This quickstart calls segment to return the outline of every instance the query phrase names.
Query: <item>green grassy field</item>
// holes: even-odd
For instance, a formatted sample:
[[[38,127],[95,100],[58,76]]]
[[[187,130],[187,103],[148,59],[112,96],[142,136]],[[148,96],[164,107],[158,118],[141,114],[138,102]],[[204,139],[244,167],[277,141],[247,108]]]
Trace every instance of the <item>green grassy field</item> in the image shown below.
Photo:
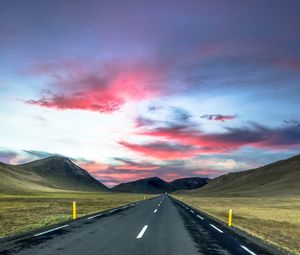
[[[109,209],[143,199],[143,194],[128,194],[106,193],[85,193],[81,192],[67,193],[63,193],[42,193],[22,195],[18,195],[0,194],[0,237],[2,237],[35,229],[41,227],[65,221],[71,219],[72,207],[72,201],[77,201],[77,212],[79,217],[96,212]]]
[[[300,196],[254,197],[210,197],[198,196],[176,195],[176,197],[184,202],[204,211],[209,214],[227,223],[229,209],[233,209],[233,222],[234,226],[252,235],[264,240],[293,254],[300,254]]]

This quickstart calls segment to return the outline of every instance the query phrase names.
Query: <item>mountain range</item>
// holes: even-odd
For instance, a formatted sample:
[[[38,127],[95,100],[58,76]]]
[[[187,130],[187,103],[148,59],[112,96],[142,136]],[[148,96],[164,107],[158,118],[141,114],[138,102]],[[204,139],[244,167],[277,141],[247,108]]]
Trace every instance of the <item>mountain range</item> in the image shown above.
[[[196,177],[177,179],[171,182],[167,182],[157,177],[153,177],[120,184],[110,189],[94,178],[85,170],[78,166],[69,159],[61,156],[53,156],[43,159],[20,165],[11,165],[0,162],[0,192],[12,193],[13,192],[19,193],[63,191],[113,192],[142,193],[149,194],[170,193],[174,192],[184,194],[210,196],[233,196],[237,195],[252,196],[289,195],[300,195],[300,154],[285,160],[281,160],[265,166],[245,171],[226,174],[211,180],[207,178]]]
[[[107,187],[99,181],[92,177],[88,172],[77,165],[67,158],[60,156],[50,156],[50,157],[19,165],[11,165],[0,162],[0,192],[8,192],[24,193],[43,192],[66,191],[106,192],[114,191],[132,193],[151,193],[155,194],[168,192],[170,193],[182,189],[198,188],[207,183],[208,179],[206,178],[197,178],[199,177],[178,179],[169,183],[157,177],[139,180],[133,182],[120,184],[111,189]]]
[[[132,193],[158,194],[168,192],[166,193],[171,193],[175,191],[183,189],[187,190],[201,187],[207,184],[209,180],[208,178],[194,177],[177,179],[171,182],[167,182],[157,177],[150,177],[152,178],[147,178],[134,181],[120,184],[112,188],[113,191]]]

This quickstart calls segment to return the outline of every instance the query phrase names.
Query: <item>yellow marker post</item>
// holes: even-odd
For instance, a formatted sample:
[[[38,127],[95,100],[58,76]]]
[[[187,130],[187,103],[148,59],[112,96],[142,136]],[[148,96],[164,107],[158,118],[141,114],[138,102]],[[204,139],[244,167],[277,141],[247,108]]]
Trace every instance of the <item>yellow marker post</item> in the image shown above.
[[[230,209],[229,212],[228,222],[228,226],[230,226],[231,228],[232,224],[232,209]]]
[[[145,201],[146,197],[144,194],[144,199]]]
[[[76,203],[77,202],[73,201],[73,219],[75,220],[77,217],[76,207]]]

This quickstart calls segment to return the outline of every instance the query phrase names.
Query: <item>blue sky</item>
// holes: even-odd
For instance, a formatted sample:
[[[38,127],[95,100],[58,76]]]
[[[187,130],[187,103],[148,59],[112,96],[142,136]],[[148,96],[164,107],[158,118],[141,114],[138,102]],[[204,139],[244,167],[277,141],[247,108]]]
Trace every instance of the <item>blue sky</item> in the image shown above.
[[[162,1],[33,1],[12,1],[2,0],[0,7],[0,161],[16,164],[56,154],[70,157],[96,177],[108,185],[144,177],[157,176],[170,180],[175,178],[195,175],[212,177],[229,172],[244,170],[297,154],[300,150],[300,124],[299,120],[300,100],[300,35],[298,31],[300,5],[298,1]]]

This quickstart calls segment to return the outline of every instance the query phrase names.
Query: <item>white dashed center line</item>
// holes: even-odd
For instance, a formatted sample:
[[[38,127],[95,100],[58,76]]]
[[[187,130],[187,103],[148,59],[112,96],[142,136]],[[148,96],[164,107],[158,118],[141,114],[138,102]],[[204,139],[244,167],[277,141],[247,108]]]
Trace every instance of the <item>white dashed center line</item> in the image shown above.
[[[63,226],[52,229],[44,232],[42,232],[38,234],[34,235],[34,237],[37,237],[51,232],[65,228],[69,226],[70,225],[63,225]]]
[[[136,239],[138,239],[142,238],[144,234],[148,227],[148,225],[145,225],[137,236]]]
[[[196,213],[192,210],[190,210],[191,213]]]
[[[241,246],[242,248],[252,255],[256,255],[257,254],[253,252],[246,247],[242,245]]]
[[[102,215],[103,214],[99,214],[92,216],[87,219],[90,220],[98,217]]]
[[[157,211],[157,209],[155,209],[154,212],[155,214]]]
[[[202,220],[204,220],[204,218],[199,215],[196,216]]]
[[[224,232],[212,224],[209,225],[221,233],[222,233]]]

